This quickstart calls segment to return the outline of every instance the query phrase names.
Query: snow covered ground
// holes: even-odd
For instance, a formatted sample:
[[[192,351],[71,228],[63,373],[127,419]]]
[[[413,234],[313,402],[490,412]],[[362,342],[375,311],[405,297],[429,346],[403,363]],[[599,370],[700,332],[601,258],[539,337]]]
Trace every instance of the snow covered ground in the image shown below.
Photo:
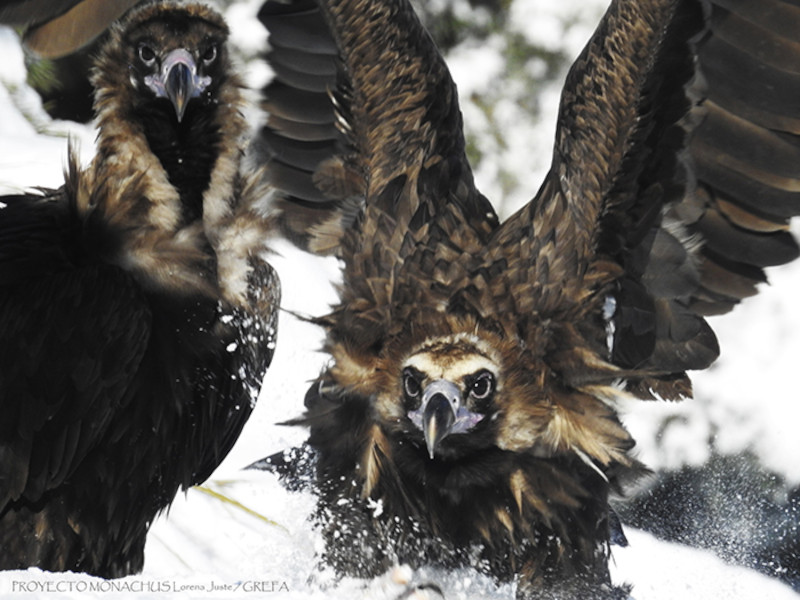
[[[304,431],[275,424],[299,414],[307,385],[324,366],[320,330],[283,312],[275,358],[266,377],[259,403],[234,450],[202,489],[193,489],[178,497],[168,513],[159,518],[149,534],[144,573],[111,583],[79,574],[50,574],[35,570],[0,573],[0,598],[241,598],[270,597],[300,599],[396,598],[408,582],[437,581],[449,599],[513,598],[512,586],[499,587],[472,571],[411,573],[403,567],[375,581],[346,580],[335,585],[332,573],[318,569],[315,557],[323,542],[306,520],[314,505],[311,495],[285,491],[271,474],[241,470],[255,460],[303,441]],[[708,459],[712,445],[720,452],[754,451],[762,464],[794,485],[800,483],[800,398],[793,380],[800,356],[800,316],[793,303],[800,295],[800,264],[770,272],[772,285],[728,316],[712,320],[724,353],[712,369],[694,376],[696,399],[677,404],[637,403],[624,407],[625,421],[639,442],[641,460],[656,469],[676,468],[684,464],[700,465]],[[13,32],[0,30],[0,195],[34,185],[59,186],[69,135],[78,142],[84,162],[92,155],[92,129],[49,119],[25,84],[21,53]],[[613,550],[614,580],[633,583],[635,600],[800,598],[791,588],[746,568],[727,565],[711,553],[659,541],[645,533],[628,529],[629,548]],[[498,161],[513,160],[513,168],[529,172],[529,193],[514,192],[506,214],[535,191],[549,159],[558,86],[552,86],[541,93],[544,116],[535,129],[515,129],[513,117],[506,119],[508,145],[481,163],[476,174],[479,186],[491,198],[500,193]],[[512,22],[525,35],[569,44],[571,54],[577,53],[600,14],[605,1],[548,3],[543,0],[516,0]],[[298,313],[321,315],[335,298],[330,282],[338,274],[335,261],[312,258],[285,244],[277,244],[273,263],[282,278],[284,306]],[[502,73],[492,42],[481,50],[466,43],[450,54],[454,75],[465,98]],[[258,0],[235,4],[230,14],[240,42],[251,50],[262,43],[260,30],[251,23]],[[466,125],[482,132],[482,113],[469,101],[464,106]],[[264,76],[258,65],[249,67],[254,80]],[[576,16],[565,30],[560,16]],[[240,503],[220,500],[213,492]]]

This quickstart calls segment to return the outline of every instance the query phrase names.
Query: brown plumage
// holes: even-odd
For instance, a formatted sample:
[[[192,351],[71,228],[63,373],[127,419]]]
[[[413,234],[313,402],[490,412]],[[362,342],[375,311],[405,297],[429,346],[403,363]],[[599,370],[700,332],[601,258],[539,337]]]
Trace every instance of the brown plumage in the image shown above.
[[[250,414],[273,351],[279,290],[277,278],[263,255],[271,227],[260,177],[242,167],[246,128],[240,82],[231,69],[226,47],[227,27],[219,15],[202,5],[159,2],[144,6],[114,28],[97,61],[93,77],[98,125],[97,155],[83,171],[72,158],[61,189],[0,199],[0,414],[0,567],[82,571],[113,578],[142,570],[146,532],[156,515],[170,504],[177,491],[205,480],[229,452]]]
[[[614,520],[608,496],[641,470],[629,454],[634,442],[618,420],[612,401],[622,396],[678,400],[692,394],[686,370],[706,368],[718,355],[717,343],[703,316],[727,311],[764,281],[763,267],[794,260],[799,249],[787,231],[788,218],[800,212],[797,123],[793,89],[797,51],[790,23],[800,15],[796,6],[778,1],[615,0],[569,74],[562,95],[552,166],[535,199],[502,224],[474,185],[466,158],[455,89],[442,58],[405,0],[297,0],[266,3],[259,16],[270,31],[270,60],[277,78],[264,92],[269,119],[260,139],[271,182],[283,191],[281,225],[286,235],[308,250],[340,256],[344,265],[339,304],[318,322],[326,328],[331,364],[306,395],[307,414],[294,422],[307,425],[320,502],[318,520],[328,542],[323,558],[343,573],[362,576],[383,572],[393,561],[452,565],[473,564],[503,580],[517,579],[519,597],[623,598],[627,591],[611,584],[606,563]],[[293,471],[279,456],[271,458],[272,468]]]
[[[117,0],[110,2],[103,0],[4,0],[0,6],[0,22],[25,28],[23,39],[27,48],[42,58],[58,58],[74,52],[88,45],[98,36],[103,33],[111,22],[141,0]]]

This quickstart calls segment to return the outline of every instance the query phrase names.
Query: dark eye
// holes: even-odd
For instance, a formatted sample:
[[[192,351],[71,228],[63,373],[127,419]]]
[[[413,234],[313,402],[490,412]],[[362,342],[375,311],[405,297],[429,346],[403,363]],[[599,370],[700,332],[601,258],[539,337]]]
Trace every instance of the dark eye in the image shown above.
[[[210,45],[201,56],[202,61],[207,65],[211,64],[217,57],[217,45]]]
[[[476,399],[485,399],[491,394],[494,389],[494,377],[490,372],[486,371],[477,376],[470,386],[470,394]]]
[[[408,369],[405,369],[403,375],[403,385],[405,394],[409,398],[415,398],[421,393],[421,387],[419,382],[413,372]]]
[[[138,49],[138,55],[143,64],[147,66],[151,66],[155,63],[156,55],[153,49],[149,45],[141,44]]]

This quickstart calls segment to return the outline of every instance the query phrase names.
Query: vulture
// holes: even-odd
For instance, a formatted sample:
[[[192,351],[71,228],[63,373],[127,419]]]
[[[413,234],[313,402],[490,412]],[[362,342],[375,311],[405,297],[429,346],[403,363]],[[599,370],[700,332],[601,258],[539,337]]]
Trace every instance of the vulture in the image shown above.
[[[645,471],[632,455],[633,442],[615,408],[620,398],[679,400],[692,395],[687,371],[708,368],[720,351],[705,317],[728,311],[765,281],[764,268],[794,260],[799,248],[787,230],[790,218],[800,212],[800,115],[796,103],[800,56],[796,41],[800,7],[781,0],[614,0],[569,72],[562,93],[550,168],[533,200],[503,222],[476,187],[466,156],[456,89],[442,56],[406,0],[268,0],[258,13],[269,32],[268,58],[276,77],[264,90],[264,107],[270,115],[256,142],[269,181],[277,189],[278,227],[297,245],[312,252],[339,257],[343,268],[338,301],[328,314],[314,319],[324,330],[329,363],[305,396],[306,413],[289,423],[310,428],[306,451],[280,453],[255,465],[282,473],[288,485],[310,485],[319,499],[314,519],[325,539],[322,560],[343,575],[373,577],[396,563],[450,567],[474,565],[500,582],[514,581],[518,598],[627,598],[627,586],[610,580],[608,565],[611,542],[625,540],[608,500]]]
[[[0,562],[0,569],[39,568],[52,571],[73,570],[109,578],[141,571],[146,533],[155,516],[170,504],[178,491],[204,481],[228,453],[250,415],[275,345],[279,281],[265,257],[272,226],[261,176],[245,166],[244,151],[248,136],[241,82],[232,69],[227,43],[228,29],[221,15],[202,5],[160,1],[140,7],[112,29],[92,71],[98,131],[96,156],[83,170],[72,152],[62,187],[0,198]]]

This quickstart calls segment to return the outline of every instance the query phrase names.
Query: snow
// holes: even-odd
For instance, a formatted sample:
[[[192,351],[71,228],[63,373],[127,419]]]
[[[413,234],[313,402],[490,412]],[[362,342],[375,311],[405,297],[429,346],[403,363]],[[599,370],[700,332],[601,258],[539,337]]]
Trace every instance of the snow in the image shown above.
[[[719,599],[795,599],[799,596],[786,585],[744,568],[732,568],[711,553],[704,551],[656,541],[648,534],[629,530],[627,536],[630,542],[630,547],[615,552],[614,557],[616,580],[634,583],[632,597],[636,600]]]
[[[145,572],[110,583],[81,574],[52,574],[34,570],[0,573],[0,597],[13,599],[134,598],[213,598],[274,597],[298,599],[397,598],[409,582],[436,581],[449,599],[513,598],[513,586],[499,586],[474,571],[413,573],[401,567],[374,581],[349,579],[336,583],[332,572],[318,567],[316,556],[323,542],[307,521],[314,503],[310,494],[285,491],[272,474],[242,470],[251,462],[304,441],[304,430],[277,424],[300,414],[306,387],[325,366],[321,330],[294,315],[321,315],[336,298],[331,282],[337,279],[337,261],[310,257],[279,241],[271,261],[281,276],[284,310],[280,316],[278,346],[255,411],[236,446],[202,490],[194,488],[178,496],[169,511],[156,520],[147,539]],[[729,315],[711,320],[724,354],[710,370],[694,375],[695,399],[676,404],[635,402],[622,407],[626,423],[638,441],[639,457],[654,469],[676,468],[684,464],[701,464],[710,456],[711,444],[721,453],[752,449],[763,464],[796,484],[800,481],[800,437],[796,433],[800,404],[793,377],[800,351],[798,313],[792,300],[800,296],[800,264],[770,271],[771,285]],[[84,164],[92,156],[92,128],[50,120],[24,81],[23,57],[13,32],[0,28],[0,195],[35,186],[58,186],[66,159],[67,137],[77,140]],[[627,529],[630,547],[613,549],[613,579],[633,583],[635,600],[770,598],[780,600],[800,597],[790,587],[745,568],[726,564],[710,552],[662,542],[645,533]],[[521,124],[518,112],[511,105],[491,124],[467,97],[463,109],[467,127],[478,133],[488,149],[475,177],[488,197],[506,196],[498,179],[501,163],[512,170],[527,171],[527,193],[512,192],[505,215],[534,193],[549,160],[559,83],[538,91],[543,112],[542,122]],[[567,43],[573,56],[579,51],[606,3],[602,0],[588,4],[576,1],[516,0],[509,23],[524,35],[554,44]],[[482,49],[467,45],[454,49],[451,58],[455,80],[468,97],[503,78],[497,39]],[[251,21],[260,0],[247,0],[230,8],[233,39],[241,41],[242,55],[257,53],[262,33]],[[498,125],[504,132],[506,146],[494,148],[489,129]],[[264,76],[255,68],[248,81]],[[564,28],[564,14],[575,22]]]

